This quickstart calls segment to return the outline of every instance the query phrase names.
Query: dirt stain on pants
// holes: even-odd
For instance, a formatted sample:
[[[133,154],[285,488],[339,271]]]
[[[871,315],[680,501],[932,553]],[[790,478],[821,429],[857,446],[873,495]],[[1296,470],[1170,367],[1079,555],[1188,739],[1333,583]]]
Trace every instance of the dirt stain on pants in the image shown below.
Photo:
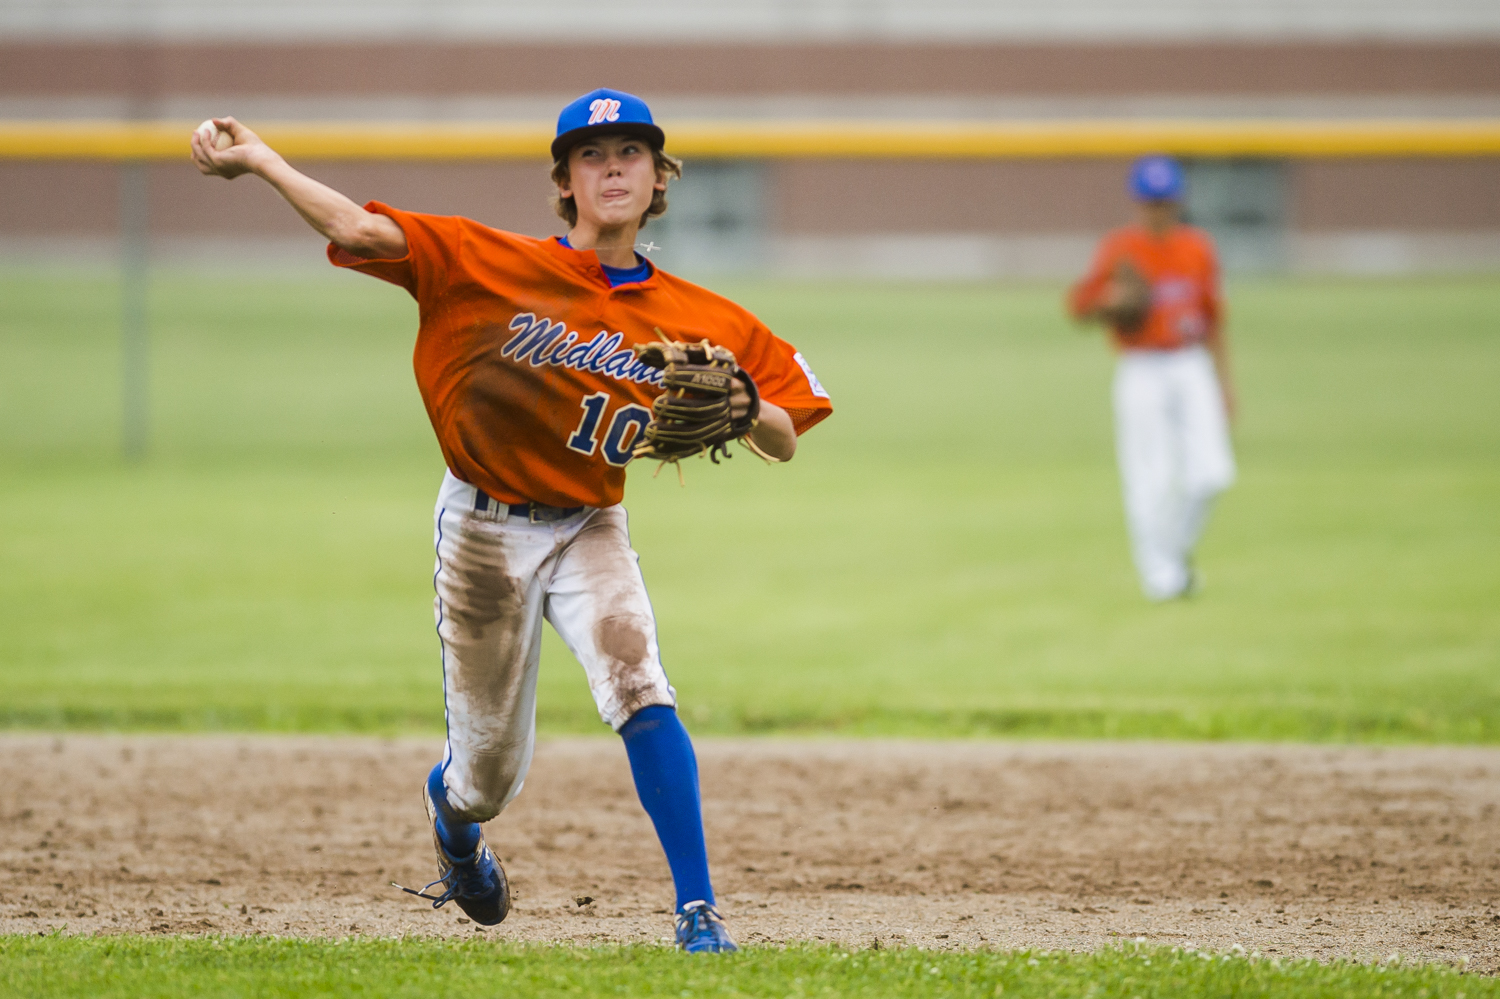
[[[589,511],[564,521],[540,524],[473,513],[473,504],[446,481],[437,512],[436,616],[442,645],[448,738],[444,777],[452,807],[465,819],[482,822],[494,817],[520,792],[534,750],[536,698],[542,619],[550,622],[585,670],[601,718],[617,730],[638,710],[652,704],[675,705],[675,695],[660,664],[654,618],[634,551],[630,548],[625,513],[619,506]]]

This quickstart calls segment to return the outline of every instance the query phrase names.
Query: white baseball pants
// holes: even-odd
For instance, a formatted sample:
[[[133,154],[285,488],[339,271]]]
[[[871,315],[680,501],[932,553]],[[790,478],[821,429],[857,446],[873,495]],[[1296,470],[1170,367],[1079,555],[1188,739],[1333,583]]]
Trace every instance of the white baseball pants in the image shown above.
[[[1217,494],[1232,485],[1236,472],[1222,393],[1210,353],[1200,345],[1172,351],[1125,351],[1118,362],[1113,388],[1118,459],[1133,556],[1145,594],[1152,600],[1165,600],[1185,594],[1192,582],[1190,559]]]
[[[675,705],[675,694],[660,663],[654,615],[628,534],[624,507],[586,508],[579,514],[553,523],[531,523],[529,517],[509,515],[504,505],[490,500],[485,511],[476,511],[476,488],[446,474],[435,510],[435,611],[442,652],[447,738],[444,777],[450,803],[462,820],[482,822],[494,817],[520,792],[534,750],[536,697],[543,618],[549,621],[584,669],[601,718],[617,730],[646,705]]]

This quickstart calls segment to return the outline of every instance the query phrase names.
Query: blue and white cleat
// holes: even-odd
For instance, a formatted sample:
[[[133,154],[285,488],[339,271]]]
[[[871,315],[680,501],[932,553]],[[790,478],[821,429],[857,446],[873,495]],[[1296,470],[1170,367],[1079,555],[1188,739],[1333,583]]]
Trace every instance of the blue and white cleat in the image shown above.
[[[739,949],[731,937],[721,916],[713,906],[702,900],[686,903],[676,916],[676,934],[678,946],[686,953],[720,953],[735,952]]]
[[[473,853],[465,857],[455,857],[447,851],[437,833],[436,812],[428,786],[423,784],[423,801],[433,833],[440,877],[419,891],[391,883],[403,891],[432,901],[434,910],[453,900],[474,923],[488,926],[498,924],[504,920],[510,908],[510,894],[505,873],[481,835]],[[441,884],[446,889],[439,895],[428,894],[429,890]]]

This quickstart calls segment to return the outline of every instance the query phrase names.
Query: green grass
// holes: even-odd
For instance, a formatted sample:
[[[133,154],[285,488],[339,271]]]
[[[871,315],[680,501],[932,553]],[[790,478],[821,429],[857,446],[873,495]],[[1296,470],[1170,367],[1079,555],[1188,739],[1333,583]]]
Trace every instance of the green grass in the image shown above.
[[[372,995],[389,997],[451,995],[783,996],[1104,997],[1380,997],[1500,997],[1500,980],[1463,975],[1443,966],[1298,962],[1129,945],[1088,954],[1056,952],[927,952],[915,950],[849,951],[823,947],[755,948],[737,955],[692,958],[661,947],[639,946],[584,948],[366,939],[305,941],[264,938],[0,938],[0,965],[12,994],[42,999],[122,997]]]
[[[635,539],[658,612],[666,663],[694,731],[1500,742],[1500,279],[1478,278],[1364,282],[1260,281],[1231,288],[1232,326],[1241,385],[1240,482],[1222,501],[1199,557],[1208,588],[1195,602],[1151,607],[1138,596],[1126,548],[1111,449],[1108,351],[1061,318],[1058,287],[741,284],[726,288],[808,355],[838,406],[787,467],[766,468],[744,453],[722,468],[691,462],[686,488],[636,469],[627,493]],[[415,308],[402,291],[352,274],[260,281],[163,274],[154,286],[153,453],[139,468],[118,460],[116,287],[106,278],[14,273],[0,276],[0,725],[42,727],[359,731],[440,730],[441,700],[431,613],[431,505],[442,467],[409,372]],[[541,681],[540,720],[549,731],[600,731],[580,670],[549,635]]]

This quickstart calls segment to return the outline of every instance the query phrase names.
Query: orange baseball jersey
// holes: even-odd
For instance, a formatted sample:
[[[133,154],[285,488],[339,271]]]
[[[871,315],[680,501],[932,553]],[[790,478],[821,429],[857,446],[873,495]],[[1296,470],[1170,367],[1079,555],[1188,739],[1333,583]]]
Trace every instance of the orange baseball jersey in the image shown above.
[[[637,361],[631,345],[655,340],[658,326],[670,339],[708,340],[732,350],[765,399],[787,410],[799,435],[832,412],[831,401],[802,356],[741,307],[701,287],[656,269],[647,280],[612,288],[594,252],[493,229],[465,218],[409,213],[372,201],[365,208],[396,220],[406,235],[409,253],[397,260],[364,259],[329,245],[329,260],[403,286],[418,302],[420,323],[413,360],[418,386],[446,462],[455,475],[503,502],[602,507],[621,502],[631,447],[651,417],[650,403],[660,392],[661,373]]]
[[[1069,308],[1079,318],[1096,308],[1117,264],[1123,260],[1134,266],[1151,285],[1151,307],[1143,327],[1133,333],[1112,329],[1114,343],[1121,349],[1170,350],[1197,343],[1217,330],[1222,313],[1218,266],[1212,241],[1205,231],[1181,224],[1158,237],[1138,225],[1111,231],[1101,242],[1089,271],[1069,292]]]

